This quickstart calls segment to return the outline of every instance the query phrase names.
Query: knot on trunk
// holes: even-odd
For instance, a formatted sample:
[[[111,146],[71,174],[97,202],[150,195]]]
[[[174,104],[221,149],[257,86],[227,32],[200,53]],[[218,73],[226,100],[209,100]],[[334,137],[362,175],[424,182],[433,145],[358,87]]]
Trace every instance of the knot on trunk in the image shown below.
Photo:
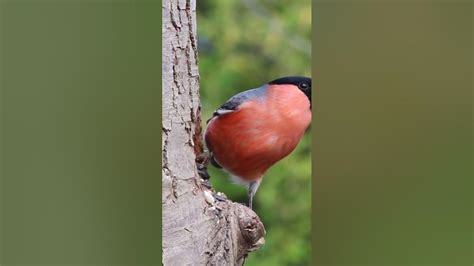
[[[263,224],[255,212],[249,208],[236,203],[234,212],[237,219],[243,242],[244,242],[242,246],[246,249],[245,252],[249,252],[254,251],[258,249],[265,244],[264,236],[266,232]]]

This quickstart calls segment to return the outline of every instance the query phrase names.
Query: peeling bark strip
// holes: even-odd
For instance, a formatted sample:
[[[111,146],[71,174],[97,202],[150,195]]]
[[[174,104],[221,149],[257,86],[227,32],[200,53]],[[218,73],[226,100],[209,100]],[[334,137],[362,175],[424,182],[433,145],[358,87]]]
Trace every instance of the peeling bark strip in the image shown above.
[[[259,248],[264,242],[263,236],[265,232],[264,227],[257,215],[247,207],[230,201],[216,201],[212,195],[213,191],[208,192],[206,197],[203,191],[210,191],[201,182],[196,170],[195,158],[202,150],[201,121],[199,91],[199,80],[196,32],[196,0],[164,0],[162,9],[163,13],[162,35],[163,43],[163,58],[162,69],[163,77],[162,172],[163,245],[162,250],[164,265],[243,265],[246,254]]]

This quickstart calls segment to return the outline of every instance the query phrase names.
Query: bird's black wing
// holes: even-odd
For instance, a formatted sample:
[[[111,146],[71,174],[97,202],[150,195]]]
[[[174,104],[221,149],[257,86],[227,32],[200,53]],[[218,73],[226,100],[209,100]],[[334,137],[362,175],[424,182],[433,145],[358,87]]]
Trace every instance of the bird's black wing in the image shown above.
[[[238,94],[232,97],[220,107],[214,111],[214,112],[211,118],[207,120],[206,124],[207,123],[214,118],[224,114],[232,112],[236,110],[237,110],[240,105],[248,100],[256,97],[260,97],[264,94],[266,90],[266,86],[262,86],[262,87],[245,91]]]
[[[240,98],[235,98],[235,95],[220,107],[214,111],[212,117],[209,119],[208,119],[206,123],[207,123],[215,117],[231,112],[235,111],[237,109],[239,105],[243,103],[245,99],[238,97]]]

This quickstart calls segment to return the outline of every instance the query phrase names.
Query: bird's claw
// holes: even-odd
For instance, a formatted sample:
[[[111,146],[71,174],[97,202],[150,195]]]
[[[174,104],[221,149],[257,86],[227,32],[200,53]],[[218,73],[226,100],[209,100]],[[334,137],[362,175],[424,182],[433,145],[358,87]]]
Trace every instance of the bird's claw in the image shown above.
[[[205,152],[200,154],[195,158],[198,173],[202,179],[206,179],[206,180],[210,178],[210,176],[207,170],[207,166],[209,163],[210,157],[208,153]]]
[[[195,164],[197,165],[197,171],[199,175],[201,178],[206,180],[210,178],[210,176],[207,170],[207,166],[200,163]]]

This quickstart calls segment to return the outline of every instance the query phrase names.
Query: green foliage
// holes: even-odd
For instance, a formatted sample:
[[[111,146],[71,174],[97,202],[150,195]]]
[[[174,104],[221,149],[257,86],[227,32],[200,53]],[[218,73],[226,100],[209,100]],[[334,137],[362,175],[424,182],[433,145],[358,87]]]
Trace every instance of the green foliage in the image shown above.
[[[207,0],[198,2],[199,65],[201,80],[201,96],[203,108],[203,120],[207,120],[215,109],[233,95],[241,91],[257,87],[275,78],[291,75],[311,76],[311,4],[310,0],[274,1],[237,1]],[[309,265],[311,249],[310,237],[311,223],[311,169],[310,136],[309,131],[293,153],[268,171],[254,200],[254,208],[266,226],[266,243],[263,248],[249,256],[246,265]],[[232,183],[225,172],[210,166],[211,182],[217,190],[223,192],[234,201],[247,203],[246,188]]]

